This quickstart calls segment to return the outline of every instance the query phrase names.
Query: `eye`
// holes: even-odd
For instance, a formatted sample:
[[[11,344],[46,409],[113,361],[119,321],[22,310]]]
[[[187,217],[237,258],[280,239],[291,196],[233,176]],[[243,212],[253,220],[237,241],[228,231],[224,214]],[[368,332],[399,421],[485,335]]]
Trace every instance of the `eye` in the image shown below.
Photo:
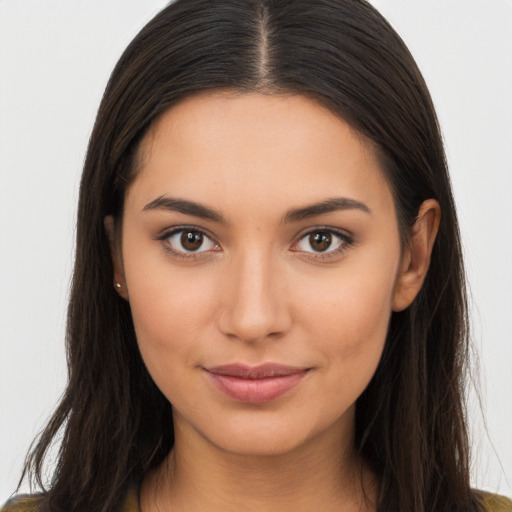
[[[162,238],[166,243],[166,248],[172,252],[177,254],[184,255],[219,250],[219,245],[202,231],[194,228],[180,228],[166,234]]]
[[[336,231],[332,229],[315,229],[317,230],[310,231],[301,237],[298,242],[294,245],[293,250],[309,253],[330,255],[339,253],[353,243],[352,239],[347,235],[341,232]]]

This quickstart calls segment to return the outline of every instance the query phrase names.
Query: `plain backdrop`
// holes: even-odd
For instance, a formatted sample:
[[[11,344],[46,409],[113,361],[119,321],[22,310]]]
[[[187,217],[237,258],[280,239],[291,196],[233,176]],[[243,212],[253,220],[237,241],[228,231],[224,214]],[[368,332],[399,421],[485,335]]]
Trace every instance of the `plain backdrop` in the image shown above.
[[[25,454],[33,437],[45,423],[65,385],[66,373],[63,343],[66,305],[73,255],[75,209],[79,177],[88,139],[107,78],[121,52],[134,35],[166,2],[159,0],[0,0],[0,504],[14,491]],[[473,393],[470,408],[474,458],[473,485],[512,496],[512,271],[512,0],[373,0],[375,4],[400,33],[420,65],[433,96],[442,125],[460,219],[472,298],[472,308],[475,346],[478,353],[485,423]]]

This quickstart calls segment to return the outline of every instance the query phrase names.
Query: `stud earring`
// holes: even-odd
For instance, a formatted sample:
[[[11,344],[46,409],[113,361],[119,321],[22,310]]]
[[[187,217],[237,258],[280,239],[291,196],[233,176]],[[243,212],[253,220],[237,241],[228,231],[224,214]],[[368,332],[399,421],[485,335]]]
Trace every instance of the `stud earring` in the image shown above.
[[[118,289],[122,288],[122,285],[118,282],[116,282],[115,285],[116,288]]]

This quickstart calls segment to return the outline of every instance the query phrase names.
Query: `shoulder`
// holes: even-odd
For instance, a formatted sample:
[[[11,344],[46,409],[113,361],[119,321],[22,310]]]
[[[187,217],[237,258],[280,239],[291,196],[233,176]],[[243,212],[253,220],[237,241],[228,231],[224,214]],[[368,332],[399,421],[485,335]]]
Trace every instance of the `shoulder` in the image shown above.
[[[139,493],[138,486],[132,486],[128,491],[125,498],[123,505],[122,512],[140,512],[139,501]]]
[[[488,493],[482,493],[482,501],[485,508],[486,512],[512,512],[512,500],[504,496]]]
[[[0,512],[37,512],[40,510],[40,506],[42,495],[20,495],[14,497],[7,502],[3,507],[0,507]]]
[[[30,495],[26,494],[16,496],[9,500],[2,508],[0,503],[0,512],[40,512],[43,495],[41,494],[36,494]],[[140,512],[138,501],[138,489],[134,487],[129,489],[123,501],[121,512]]]

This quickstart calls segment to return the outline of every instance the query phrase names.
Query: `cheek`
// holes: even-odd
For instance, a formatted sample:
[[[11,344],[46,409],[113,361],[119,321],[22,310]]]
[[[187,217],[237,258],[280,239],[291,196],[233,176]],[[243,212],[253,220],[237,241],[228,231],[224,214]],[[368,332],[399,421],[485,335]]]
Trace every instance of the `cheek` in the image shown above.
[[[317,340],[317,346],[324,360],[325,368],[333,370],[329,375],[334,390],[338,390],[340,385],[344,387],[351,386],[354,391],[354,398],[363,391],[376,370],[384,348],[392,310],[395,265],[384,266],[377,272],[372,272],[368,266],[363,272],[348,268],[336,276],[332,276],[323,286],[317,287],[315,293],[309,294],[307,316],[305,322],[309,331],[309,338]]]
[[[172,271],[172,267],[156,257],[153,261],[147,259],[143,263],[134,258],[125,263],[125,271],[129,294],[130,305],[138,343],[144,361],[155,381],[166,379],[178,372],[180,368],[197,362],[198,340],[205,338],[205,330],[211,329],[211,320],[214,314],[213,307],[215,303],[211,288],[205,281],[197,277],[192,280],[187,272]]]

